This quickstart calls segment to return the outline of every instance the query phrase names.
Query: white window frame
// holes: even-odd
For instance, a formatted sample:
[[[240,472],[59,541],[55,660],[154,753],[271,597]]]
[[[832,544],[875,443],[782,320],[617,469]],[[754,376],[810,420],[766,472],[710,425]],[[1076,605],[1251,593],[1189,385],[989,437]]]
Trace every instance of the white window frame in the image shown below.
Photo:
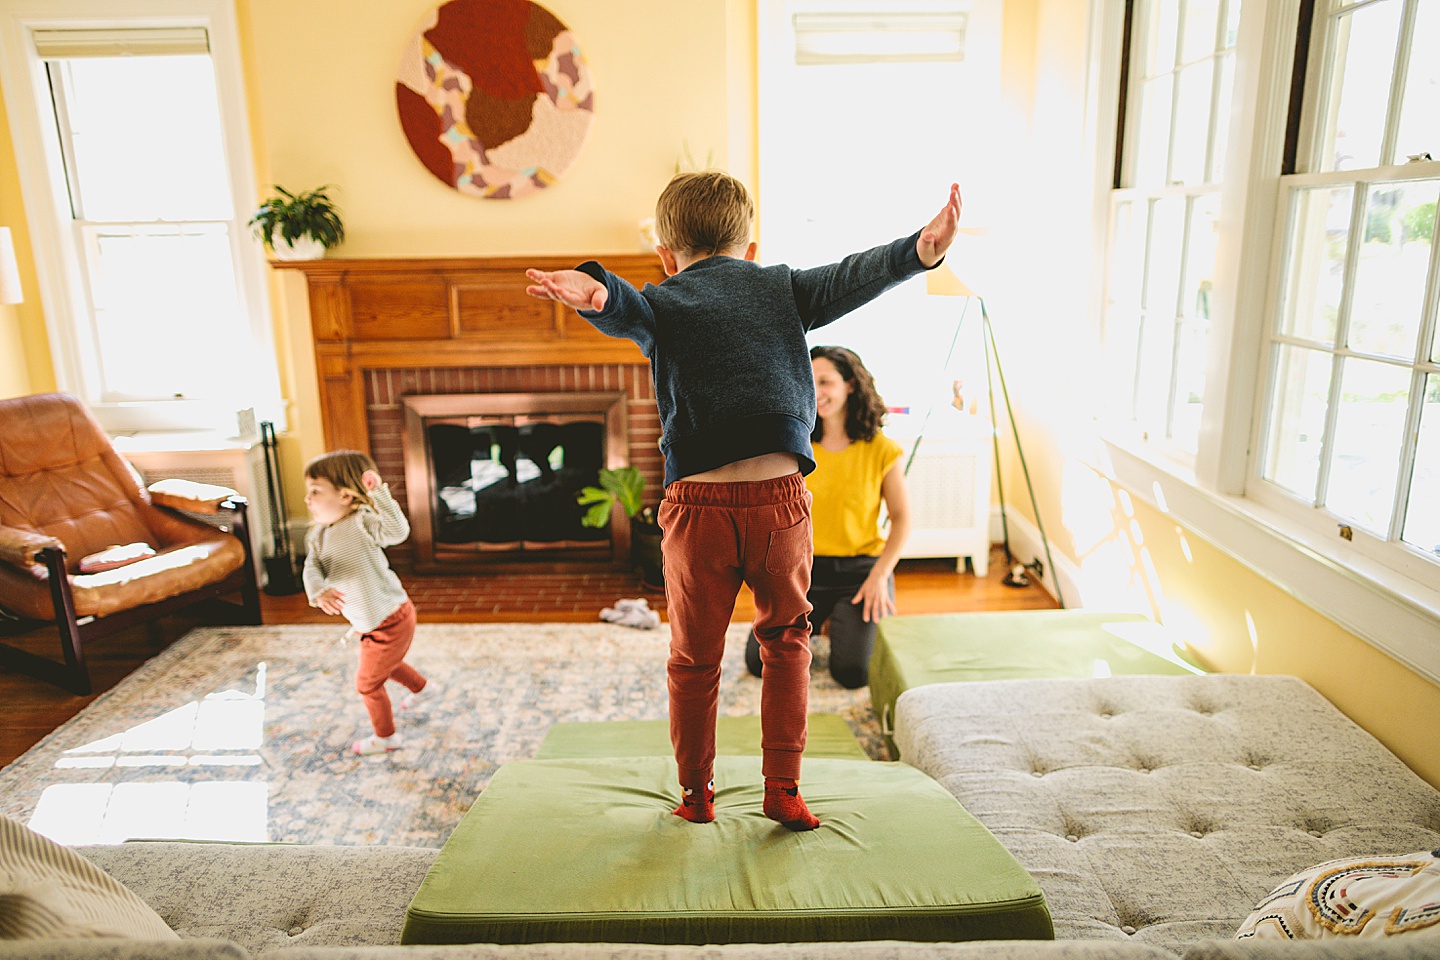
[[[220,104],[222,131],[237,222],[259,205],[234,0],[129,0],[121,6],[110,0],[8,0],[0,9],[0,72],[32,243],[57,385],[83,399],[110,434],[197,429],[231,435],[237,431],[236,410],[215,402],[186,399],[109,403],[103,398],[87,295],[82,252],[68,235],[74,226],[65,182],[57,174],[65,169],[56,136],[44,127],[54,116],[45,64],[36,52],[31,31],[58,30],[200,27],[207,31]],[[245,244],[243,234],[232,239],[235,272],[243,314],[251,321],[244,335],[254,339],[257,355],[272,360],[255,373],[256,389],[253,400],[263,417],[284,422],[264,258],[258,246]],[[224,345],[216,344],[216,364],[226,363]]]
[[[1373,558],[1365,549],[1271,504],[1256,488],[1252,451],[1265,394],[1267,335],[1281,263],[1283,228],[1280,179],[1301,0],[1245,0],[1241,15],[1226,166],[1221,181],[1221,221],[1227,231],[1218,250],[1205,401],[1199,448],[1192,464],[1175,460],[1158,444],[1144,442],[1129,431],[1101,422],[1102,455],[1092,466],[1138,498],[1171,517],[1250,570],[1421,675],[1440,684],[1440,578],[1430,569],[1411,576]],[[1092,196],[1092,234],[1102,250],[1107,242],[1117,124],[1124,22],[1123,5],[1094,0],[1091,5],[1089,112],[1095,171]],[[1089,310],[1093,330],[1101,330],[1107,270],[1097,272]],[[1316,25],[1323,23],[1326,0],[1317,0]],[[1317,83],[1313,67],[1306,73],[1309,86]]]

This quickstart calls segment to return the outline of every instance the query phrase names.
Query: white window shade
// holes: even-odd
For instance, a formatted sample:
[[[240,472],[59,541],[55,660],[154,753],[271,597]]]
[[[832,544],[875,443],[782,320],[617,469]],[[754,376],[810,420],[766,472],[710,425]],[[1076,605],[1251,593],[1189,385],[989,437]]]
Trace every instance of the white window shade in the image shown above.
[[[176,28],[62,29],[34,30],[32,37],[38,57],[45,60],[105,57],[204,54],[210,53],[208,32],[202,26]]]

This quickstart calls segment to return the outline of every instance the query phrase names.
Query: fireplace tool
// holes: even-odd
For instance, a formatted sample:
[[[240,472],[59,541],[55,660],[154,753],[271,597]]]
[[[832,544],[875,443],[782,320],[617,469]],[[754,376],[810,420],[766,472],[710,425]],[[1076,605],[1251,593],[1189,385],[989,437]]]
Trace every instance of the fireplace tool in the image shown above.
[[[278,448],[273,423],[263,420],[260,424],[262,449],[266,477],[271,537],[272,556],[264,558],[263,563],[267,581],[263,589],[265,593],[277,596],[292,595],[301,589],[295,573],[295,562],[292,545],[288,530],[288,517],[278,456]]]

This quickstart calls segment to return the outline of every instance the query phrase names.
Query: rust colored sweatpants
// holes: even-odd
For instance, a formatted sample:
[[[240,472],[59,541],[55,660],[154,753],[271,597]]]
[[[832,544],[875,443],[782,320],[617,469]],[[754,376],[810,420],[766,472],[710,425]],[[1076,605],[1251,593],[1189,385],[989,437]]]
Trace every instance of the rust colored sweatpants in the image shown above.
[[[413,603],[407,599],[394,613],[372,631],[362,635],[355,687],[363,699],[376,736],[391,737],[395,732],[391,702],[385,687],[386,680],[393,679],[415,693],[426,685],[425,677],[403,661],[413,640],[417,619]]]
[[[726,633],[742,582],[751,586],[756,608],[754,627],[763,663],[761,705],[763,775],[798,780],[807,731],[810,636],[808,591],[813,547],[810,514],[811,497],[799,473],[772,480],[734,483],[671,482],[659,510],[667,605],[672,638],[668,666],[670,730],[682,787],[701,788],[713,778],[718,691]]]

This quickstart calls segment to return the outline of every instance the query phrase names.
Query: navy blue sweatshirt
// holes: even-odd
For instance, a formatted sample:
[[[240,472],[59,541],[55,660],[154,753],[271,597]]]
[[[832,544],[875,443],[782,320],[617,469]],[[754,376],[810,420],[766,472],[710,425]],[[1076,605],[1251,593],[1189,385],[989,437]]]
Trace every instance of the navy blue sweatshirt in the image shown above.
[[[810,269],[770,266],[719,255],[698,261],[658,285],[647,284],[640,290],[592,260],[576,268],[605,284],[609,294],[604,310],[578,312],[605,335],[633,340],[649,360],[661,421],[666,484],[740,460],[780,451],[796,454],[806,475],[815,468],[810,438],[817,412],[806,332],[834,321],[925,268],[916,254],[917,234],[845,258],[837,263]]]

